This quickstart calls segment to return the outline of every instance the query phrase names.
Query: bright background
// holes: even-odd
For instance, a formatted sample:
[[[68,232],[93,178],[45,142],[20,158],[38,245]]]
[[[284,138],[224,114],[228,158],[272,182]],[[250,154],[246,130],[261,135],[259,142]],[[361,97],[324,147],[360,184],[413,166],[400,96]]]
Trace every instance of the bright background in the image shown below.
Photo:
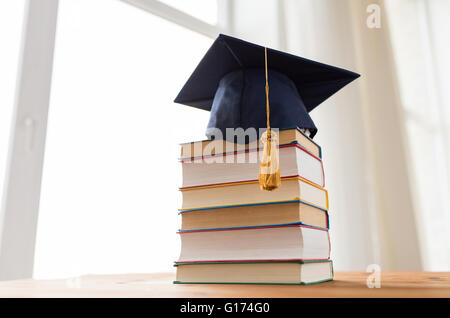
[[[337,270],[365,270],[370,263],[382,264],[382,269],[450,270],[450,235],[446,227],[450,220],[449,196],[450,130],[449,60],[449,2],[444,0],[340,1],[339,6],[332,0],[266,0],[232,1],[225,15],[223,1],[203,0],[164,0],[163,2],[212,25],[226,21],[224,32],[279,49],[362,73],[362,77],[311,113],[320,131],[316,139],[323,147],[327,187],[330,193],[332,254]],[[179,239],[175,233],[179,225],[177,210],[180,205],[179,187],[181,173],[177,159],[180,142],[203,139],[209,113],[172,103],[174,98],[211,44],[213,39],[116,0],[60,0],[53,75],[34,269],[36,278],[54,278],[88,274],[170,271],[179,251]],[[4,178],[17,68],[24,1],[0,0],[0,177]],[[371,30],[366,27],[366,6],[372,2],[381,4],[381,28]]]
[[[12,119],[13,106],[15,93],[16,79],[19,58],[21,34],[24,6],[24,0],[10,1],[0,0],[0,38],[3,43],[0,50],[0,194],[3,193],[3,181],[5,177],[5,171],[8,149],[10,128]]]
[[[181,172],[177,160],[179,153],[178,142],[201,139],[208,119],[207,112],[174,104],[173,100],[191,72],[211,44],[212,40],[118,1],[102,0],[60,1],[52,90],[37,242],[35,272],[37,276],[63,276],[68,274],[164,271],[170,270],[179,252],[179,242],[177,237],[179,200],[178,187],[181,183]]]

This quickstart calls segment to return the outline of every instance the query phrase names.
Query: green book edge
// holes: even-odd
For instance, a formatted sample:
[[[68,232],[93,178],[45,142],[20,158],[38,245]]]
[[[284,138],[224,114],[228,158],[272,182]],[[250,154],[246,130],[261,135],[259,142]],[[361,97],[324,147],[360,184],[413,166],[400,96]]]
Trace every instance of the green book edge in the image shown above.
[[[241,282],[187,282],[173,281],[173,284],[213,284],[228,285],[232,284],[247,285],[312,285],[321,283],[334,280],[332,276],[331,278],[307,283],[303,282],[297,283],[261,283]]]
[[[173,281],[173,284],[213,284],[228,285],[233,284],[256,285],[312,285],[334,280],[334,269],[332,265],[331,270],[331,278],[329,278],[322,280],[307,283],[303,282],[295,283],[262,283],[240,282],[189,282]],[[231,262],[226,262],[232,264],[237,264],[260,263],[296,263],[300,264],[313,263],[326,263],[324,262],[332,263],[332,260],[326,260],[322,261],[269,261],[271,262],[266,261],[258,262],[253,261]],[[195,265],[200,263],[179,263],[174,265],[175,268],[179,265]],[[203,262],[200,264],[223,264],[223,262]]]

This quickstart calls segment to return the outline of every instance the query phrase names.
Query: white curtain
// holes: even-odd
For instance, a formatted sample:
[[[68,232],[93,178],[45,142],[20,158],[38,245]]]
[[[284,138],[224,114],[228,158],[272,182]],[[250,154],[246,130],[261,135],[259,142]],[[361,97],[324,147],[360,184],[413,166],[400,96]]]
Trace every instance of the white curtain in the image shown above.
[[[418,232],[422,249],[423,267],[428,270],[450,270],[450,234],[447,228],[450,223],[450,168],[450,92],[448,88],[450,84],[450,44],[448,40],[450,29],[450,21],[448,17],[450,10],[450,2],[443,0],[394,1],[390,0],[385,2],[397,75],[403,116],[410,156],[408,156],[416,216],[418,223]]]
[[[445,40],[449,2],[442,1],[306,0],[261,1],[249,0],[244,3],[235,0],[232,30],[238,36],[312,59],[350,69],[363,76],[326,101],[311,114],[319,130],[316,139],[323,149],[326,180],[330,196],[330,212],[332,247],[332,256],[337,270],[365,270],[370,263],[380,264],[382,270],[450,270],[450,255],[449,236],[445,228],[449,220],[448,197],[448,139],[448,93],[443,90],[449,82],[448,66],[449,46]],[[379,8],[380,27],[371,28],[366,21],[375,11]],[[247,14],[252,5],[254,15]]]

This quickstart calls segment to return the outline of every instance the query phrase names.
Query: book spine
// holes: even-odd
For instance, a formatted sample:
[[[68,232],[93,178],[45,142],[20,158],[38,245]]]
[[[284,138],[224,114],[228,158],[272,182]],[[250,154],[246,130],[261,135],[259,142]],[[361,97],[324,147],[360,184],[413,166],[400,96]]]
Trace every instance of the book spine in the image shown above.
[[[299,227],[308,228],[323,231],[327,231],[328,233],[328,229],[320,227],[313,226],[300,224],[289,224],[287,225],[274,225],[257,227],[257,226],[250,227],[232,228],[213,229],[203,230],[199,230],[179,231],[176,233],[181,234],[185,234],[201,232],[221,231],[250,230],[254,229],[258,230],[261,229],[276,228]]]

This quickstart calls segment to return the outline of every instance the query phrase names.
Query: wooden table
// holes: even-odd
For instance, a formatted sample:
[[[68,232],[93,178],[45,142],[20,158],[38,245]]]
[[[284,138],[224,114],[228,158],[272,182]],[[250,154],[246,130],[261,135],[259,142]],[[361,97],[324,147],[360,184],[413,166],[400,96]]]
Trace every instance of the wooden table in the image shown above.
[[[365,272],[336,272],[334,281],[325,283],[307,286],[247,285],[173,285],[174,275],[170,273],[111,275],[90,275],[64,280],[23,280],[0,282],[0,297],[184,297],[188,298],[195,297],[253,297],[257,298],[274,297],[302,298],[317,297],[450,297],[450,273],[446,272],[383,272],[381,276],[381,288],[367,288],[366,281],[369,274]]]

